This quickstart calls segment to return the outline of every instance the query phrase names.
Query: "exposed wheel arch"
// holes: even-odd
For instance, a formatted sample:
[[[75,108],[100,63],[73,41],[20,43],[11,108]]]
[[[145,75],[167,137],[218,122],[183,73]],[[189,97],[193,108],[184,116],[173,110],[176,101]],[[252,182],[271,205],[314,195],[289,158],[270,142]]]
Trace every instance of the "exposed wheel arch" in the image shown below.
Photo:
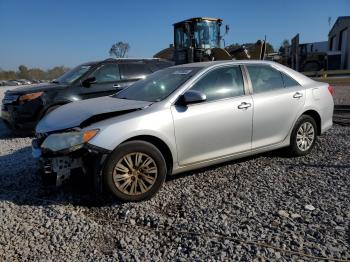
[[[158,148],[163,155],[167,165],[167,175],[171,174],[172,173],[173,165],[173,161],[174,159],[171,151],[167,144],[162,140],[157,137],[149,135],[139,135],[141,136],[137,136],[127,139],[128,140],[121,142],[123,143],[125,142],[139,140],[148,142],[152,144]]]
[[[314,119],[316,123],[317,127],[317,135],[320,135],[321,133],[321,118],[318,112],[314,110],[309,110],[305,111],[302,115],[308,115]]]
[[[291,156],[302,156],[306,155],[311,151],[314,146],[317,139],[317,128],[317,124],[314,117],[309,114],[302,114],[298,119],[295,124],[292,131],[290,138],[290,144],[286,152]]]

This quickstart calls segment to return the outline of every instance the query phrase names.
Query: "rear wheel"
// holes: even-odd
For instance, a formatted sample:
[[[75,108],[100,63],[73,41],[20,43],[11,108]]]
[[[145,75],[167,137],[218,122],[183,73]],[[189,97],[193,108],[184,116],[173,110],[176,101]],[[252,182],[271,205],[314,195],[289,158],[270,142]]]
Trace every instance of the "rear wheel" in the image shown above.
[[[107,161],[106,167],[103,172],[103,177],[104,183],[111,193],[121,200],[126,201],[139,201],[148,199],[157,193],[164,181],[166,176],[167,170],[165,159],[159,150],[153,145],[144,141],[131,141],[122,144],[116,148]]]
[[[302,156],[307,154],[311,151],[314,146],[317,139],[317,126],[315,120],[310,116],[306,115],[302,115],[297,121],[295,125],[291,135],[290,148],[290,153],[295,156]]]

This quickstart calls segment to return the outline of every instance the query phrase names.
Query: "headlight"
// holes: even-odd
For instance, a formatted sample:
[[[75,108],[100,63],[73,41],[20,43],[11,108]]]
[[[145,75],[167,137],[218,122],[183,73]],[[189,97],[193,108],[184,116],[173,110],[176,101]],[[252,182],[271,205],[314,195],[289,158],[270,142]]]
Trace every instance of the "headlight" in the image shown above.
[[[80,148],[86,143],[92,139],[98,132],[99,130],[97,129],[95,130],[91,130],[79,132],[70,132],[50,135],[46,138],[41,146],[43,149],[47,149],[51,151],[55,152],[69,149],[71,152]]]
[[[44,93],[42,92],[37,92],[35,93],[31,93],[23,95],[22,94],[19,98],[19,102],[23,103],[24,102],[28,101],[33,100],[39,97]]]

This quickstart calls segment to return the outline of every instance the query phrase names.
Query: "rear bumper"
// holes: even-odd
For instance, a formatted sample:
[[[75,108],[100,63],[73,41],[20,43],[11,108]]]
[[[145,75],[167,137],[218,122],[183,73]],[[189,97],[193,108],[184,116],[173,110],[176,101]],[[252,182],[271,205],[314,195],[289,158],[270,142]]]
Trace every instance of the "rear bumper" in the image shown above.
[[[332,128],[333,124],[333,121],[332,120],[328,120],[327,122],[322,125],[321,134],[325,133],[327,131]]]
[[[331,128],[333,124],[333,120],[334,106],[333,99],[328,105],[323,108],[321,118],[321,134],[322,134]]]

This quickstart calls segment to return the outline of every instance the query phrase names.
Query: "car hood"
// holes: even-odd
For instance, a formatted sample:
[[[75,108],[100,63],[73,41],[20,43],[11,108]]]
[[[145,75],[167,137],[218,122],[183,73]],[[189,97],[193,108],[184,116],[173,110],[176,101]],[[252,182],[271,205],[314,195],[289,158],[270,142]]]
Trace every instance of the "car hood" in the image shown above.
[[[102,97],[79,101],[67,104],[60,107],[51,112],[39,122],[36,128],[36,133],[45,133],[68,129],[75,127],[82,127],[87,126],[92,123],[100,121],[104,119],[138,110],[149,106],[152,102],[129,100],[115,98],[107,96],[108,97]]]
[[[33,85],[15,88],[15,89],[6,92],[16,95],[21,95],[31,93],[49,91],[55,89],[62,89],[67,87],[67,85],[51,83],[42,83],[44,84]]]

